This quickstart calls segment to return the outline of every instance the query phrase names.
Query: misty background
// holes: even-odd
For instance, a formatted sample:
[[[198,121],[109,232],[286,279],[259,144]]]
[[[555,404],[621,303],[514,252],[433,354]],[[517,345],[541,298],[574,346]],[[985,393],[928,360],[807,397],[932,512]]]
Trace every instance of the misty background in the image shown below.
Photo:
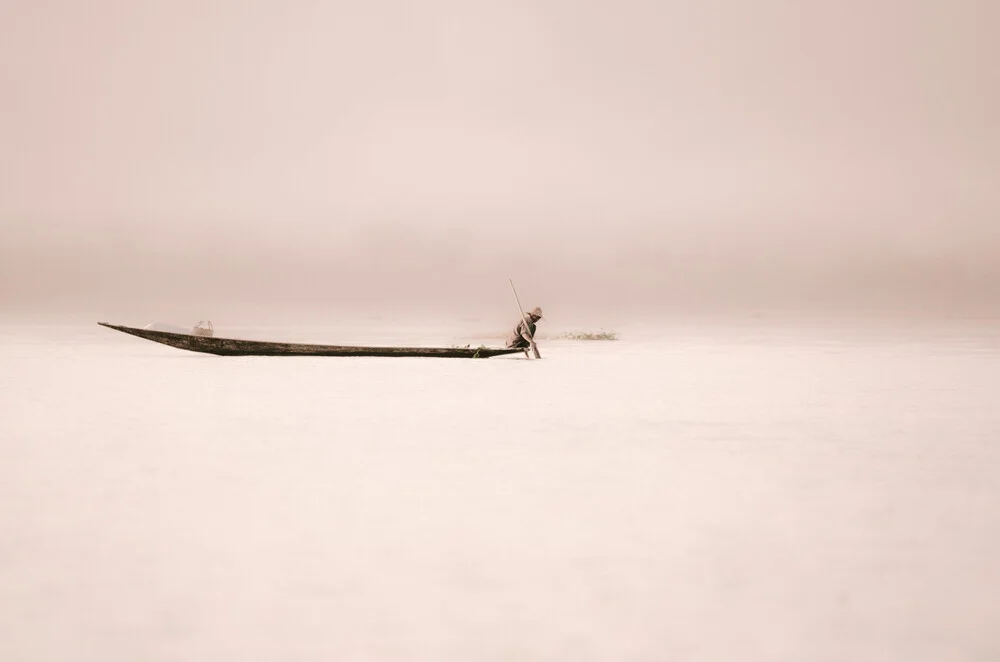
[[[607,325],[642,316],[717,313],[995,314],[1000,308],[1000,59],[1000,4],[988,0],[807,3],[782,1],[630,2],[552,1],[165,2],[4,0],[0,5],[0,313],[62,314],[124,322],[259,319],[277,312],[299,315],[362,310],[387,316],[431,314],[446,320],[480,313],[507,324],[513,309],[506,278],[513,277],[525,306],[541,305],[554,324],[582,319]]]

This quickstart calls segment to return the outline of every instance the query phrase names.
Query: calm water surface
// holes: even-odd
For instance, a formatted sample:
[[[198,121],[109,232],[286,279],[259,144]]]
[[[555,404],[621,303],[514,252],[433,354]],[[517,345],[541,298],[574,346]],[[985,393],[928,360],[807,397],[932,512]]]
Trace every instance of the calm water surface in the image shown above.
[[[1000,330],[976,327],[900,333],[885,329],[677,328],[624,335],[620,342],[545,342],[538,363],[514,356],[486,360],[212,357],[186,353],[94,327],[0,328],[0,656],[4,661],[261,660],[539,661],[814,660],[999,660],[1000,648]],[[327,342],[368,340],[261,329],[251,337]],[[378,341],[439,345],[440,336],[401,333]],[[480,344],[476,339],[446,338],[446,344]]]

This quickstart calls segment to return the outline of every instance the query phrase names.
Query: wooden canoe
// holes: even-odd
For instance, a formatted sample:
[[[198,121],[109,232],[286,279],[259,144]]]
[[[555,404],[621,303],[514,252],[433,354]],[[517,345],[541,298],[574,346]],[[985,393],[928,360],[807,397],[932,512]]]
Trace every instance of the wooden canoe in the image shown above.
[[[222,356],[326,356],[349,357],[426,357],[449,358],[483,358],[524,352],[523,348],[398,347],[345,346],[287,343],[234,339],[150,330],[98,322],[102,326],[158,343],[185,350]]]

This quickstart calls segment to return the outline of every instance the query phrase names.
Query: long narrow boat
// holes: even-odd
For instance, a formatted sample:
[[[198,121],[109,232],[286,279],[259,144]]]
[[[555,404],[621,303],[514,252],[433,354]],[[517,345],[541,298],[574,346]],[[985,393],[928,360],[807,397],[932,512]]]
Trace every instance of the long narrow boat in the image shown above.
[[[98,322],[99,325],[141,338],[185,350],[222,356],[324,356],[347,357],[426,357],[449,358],[483,358],[524,352],[522,348],[452,347],[447,348],[425,347],[387,347],[320,345],[244,340],[152,330]]]

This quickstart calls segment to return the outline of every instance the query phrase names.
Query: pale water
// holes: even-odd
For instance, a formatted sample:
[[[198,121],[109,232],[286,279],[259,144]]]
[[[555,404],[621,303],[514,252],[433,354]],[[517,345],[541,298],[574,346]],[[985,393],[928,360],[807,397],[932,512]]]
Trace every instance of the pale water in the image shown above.
[[[631,661],[730,660],[946,661],[1000,660],[1000,329],[990,325],[915,329],[686,327],[624,334],[618,342],[544,342],[541,362],[519,356],[479,359],[210,358],[92,327],[6,327],[0,334],[0,657],[4,662],[183,660]],[[259,329],[252,337],[324,342],[372,340]],[[379,340],[437,345],[441,337],[400,335]],[[446,338],[446,344],[480,344],[476,339]]]

